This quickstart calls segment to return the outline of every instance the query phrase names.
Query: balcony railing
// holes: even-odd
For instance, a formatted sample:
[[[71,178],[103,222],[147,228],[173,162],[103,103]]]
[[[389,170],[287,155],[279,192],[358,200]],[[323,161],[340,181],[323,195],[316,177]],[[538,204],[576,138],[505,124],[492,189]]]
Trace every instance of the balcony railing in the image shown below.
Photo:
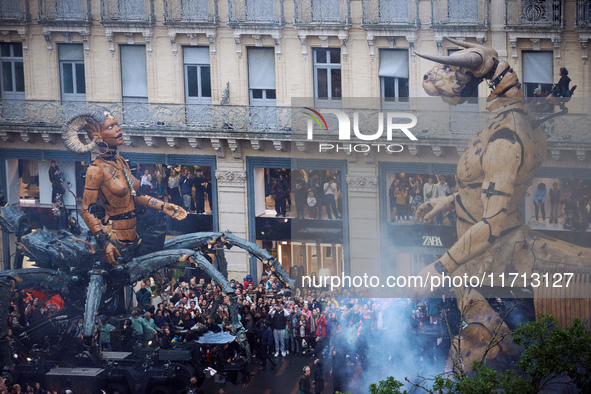
[[[155,134],[164,137],[168,135],[186,137],[188,133],[199,132],[204,139],[216,133],[221,137],[234,135],[233,139],[241,134],[245,137],[272,135],[282,135],[293,140],[307,140],[308,122],[312,120],[307,108],[295,107],[240,106],[236,105],[203,105],[113,102],[73,102],[26,100],[0,100],[0,129],[9,132],[32,131],[59,134],[66,121],[74,115],[107,108],[130,135]],[[417,117],[417,125],[410,130],[418,139],[417,144],[454,144],[456,140],[464,142],[486,127],[490,113],[460,106],[451,111],[441,107],[441,101],[437,98],[412,99],[409,112]],[[558,143],[563,147],[582,149],[591,148],[591,135],[588,131],[591,123],[591,109],[588,102],[577,102],[575,97],[568,104],[574,110],[567,115],[555,118],[543,124],[549,143]],[[343,109],[354,120],[353,114],[357,112],[361,133],[374,134],[378,128],[379,115],[389,111],[379,109],[369,110]],[[336,116],[326,114],[325,119],[329,127],[321,129],[312,122],[314,140],[339,140],[339,126]],[[409,142],[400,130],[394,130],[393,140]],[[409,118],[394,119],[394,123],[409,123]],[[385,140],[385,131],[380,141]],[[548,114],[537,114],[538,118]]]
[[[294,0],[294,24],[304,27],[307,26],[312,26],[316,27],[321,26],[325,27],[330,25],[347,26],[351,26],[350,5],[350,0]]]
[[[0,23],[5,24],[10,24],[14,23],[18,24],[30,22],[31,18],[29,8],[28,0],[0,0]]]
[[[431,26],[440,28],[469,27],[481,27],[485,28],[489,26],[489,0],[431,0]]]
[[[271,25],[280,26],[285,23],[283,4],[283,0],[228,0],[228,17],[230,26],[252,25]]]
[[[192,23],[213,25],[219,23],[218,15],[217,0],[164,0],[164,24],[183,24]]]
[[[414,27],[420,27],[420,22],[418,13],[419,7],[419,0],[362,0],[362,25],[365,27],[379,26],[386,27],[391,26]]]
[[[564,20],[565,16],[564,1],[558,0],[505,0],[505,26],[512,29],[532,29],[549,28],[560,29],[564,28]]]
[[[575,28],[582,29],[587,29],[591,28],[591,0],[577,0],[576,3]]]
[[[38,20],[40,24],[83,23],[88,23],[92,20],[90,0],[39,0],[39,18]]]
[[[196,131],[234,133],[238,132],[273,133],[288,133],[290,125],[292,108],[288,107],[210,105],[132,103],[126,102],[73,102],[26,100],[0,100],[0,126],[5,125],[31,127],[61,128],[69,118],[77,114],[106,109],[110,111],[122,126],[131,130],[154,130],[184,132]]]
[[[155,22],[154,7],[154,0],[101,0],[101,23],[114,24],[132,23],[143,24],[152,24]]]

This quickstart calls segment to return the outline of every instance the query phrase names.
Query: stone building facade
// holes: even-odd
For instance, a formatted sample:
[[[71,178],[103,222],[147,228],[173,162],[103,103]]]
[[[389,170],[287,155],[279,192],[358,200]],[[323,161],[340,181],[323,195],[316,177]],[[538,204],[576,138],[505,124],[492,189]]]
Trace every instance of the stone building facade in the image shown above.
[[[557,81],[560,67],[566,66],[577,89],[568,114],[548,124],[548,154],[539,178],[569,182],[591,179],[589,101],[591,78],[587,47],[591,34],[591,2],[582,0],[225,0],[3,0],[0,9],[2,92],[0,120],[0,182],[9,202],[49,210],[47,180],[43,180],[49,161],[55,159],[73,179],[82,162],[87,164],[92,157],[78,157],[66,151],[60,139],[61,127],[70,115],[98,106],[109,108],[123,127],[126,138],[120,154],[141,165],[204,166],[213,184],[211,219],[196,219],[197,230],[229,230],[284,256],[286,268],[296,265],[305,272],[345,274],[417,272],[430,256],[443,253],[451,241],[449,229],[423,228],[391,216],[388,189],[397,173],[453,176],[456,164],[470,136],[479,131],[485,121],[485,100],[475,100],[451,110],[438,99],[428,99],[419,81],[432,64],[413,53],[448,55],[459,48],[442,39],[447,36],[492,46],[520,74],[528,95]],[[338,144],[335,119],[327,114],[328,132],[314,125],[315,139],[307,139],[308,118],[303,107],[365,109],[367,125],[379,110],[414,114],[418,121],[412,132],[419,138],[413,142],[400,133],[378,142],[400,144],[402,152],[346,149],[321,151],[321,144]],[[282,220],[275,217],[267,184],[274,171],[303,169],[306,178],[323,171],[338,177],[342,221],[308,220],[302,226],[292,214]],[[263,268],[242,252],[228,251],[230,276],[238,279],[248,274],[259,277]],[[39,197],[26,199],[22,191],[24,166],[37,162]],[[11,236],[2,235],[4,267],[9,268]],[[524,201],[526,221],[533,216],[531,202]],[[477,96],[487,97],[489,88],[481,83]],[[590,241],[585,233],[579,235],[582,243]]]

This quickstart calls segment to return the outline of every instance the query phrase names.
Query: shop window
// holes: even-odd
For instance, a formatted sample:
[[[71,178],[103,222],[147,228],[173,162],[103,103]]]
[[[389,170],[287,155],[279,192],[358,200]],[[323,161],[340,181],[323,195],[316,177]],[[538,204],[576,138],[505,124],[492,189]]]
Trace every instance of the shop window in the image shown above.
[[[342,215],[342,188],[340,171],[295,169],[263,168],[257,168],[254,175],[255,199],[255,217],[282,217],[294,219],[340,219]]]
[[[388,190],[388,205],[389,209],[387,219],[389,223],[394,224],[414,223],[416,211],[421,204],[435,198],[450,194],[456,191],[456,178],[452,175],[422,174],[388,173],[386,178]],[[434,223],[441,225],[456,225],[456,216],[454,210],[437,216]]]

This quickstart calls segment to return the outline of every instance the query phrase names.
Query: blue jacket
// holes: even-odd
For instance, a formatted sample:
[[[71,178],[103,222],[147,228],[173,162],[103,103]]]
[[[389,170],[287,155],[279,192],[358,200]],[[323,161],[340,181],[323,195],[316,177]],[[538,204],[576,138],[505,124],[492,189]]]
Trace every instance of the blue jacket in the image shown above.
[[[540,190],[538,187],[536,187],[534,193],[534,202],[538,203],[539,202],[545,203],[545,200],[547,192],[547,189]]]
[[[193,178],[188,179],[188,175],[186,176],[182,176],[181,174],[180,181],[181,194],[191,194],[192,186],[193,188]]]
[[[273,335],[272,330],[270,326],[268,326],[265,328],[261,327],[256,329],[258,336],[259,336],[261,345],[271,345],[273,342]]]

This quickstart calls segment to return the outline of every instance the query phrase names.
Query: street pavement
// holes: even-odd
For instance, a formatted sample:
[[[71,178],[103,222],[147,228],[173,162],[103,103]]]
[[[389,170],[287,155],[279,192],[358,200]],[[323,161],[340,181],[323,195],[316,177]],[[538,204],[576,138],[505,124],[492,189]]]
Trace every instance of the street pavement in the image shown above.
[[[307,365],[312,368],[312,374],[314,369],[312,356],[300,356],[288,355],[285,357],[274,358],[278,363],[276,367],[272,368],[269,362],[265,368],[253,362],[250,363],[252,379],[248,385],[237,385],[227,382],[223,387],[228,394],[296,394],[298,390],[298,381],[302,373],[303,367]],[[361,372],[361,367],[357,367],[354,372],[350,377],[349,383],[350,387],[349,391],[353,394],[362,393],[367,394],[367,387],[363,390],[356,382],[357,378]],[[212,379],[207,379],[201,388],[205,394],[214,394],[222,387]],[[325,387],[324,394],[333,394],[332,381],[329,375],[330,371],[330,366],[326,366],[324,371],[325,381]]]

